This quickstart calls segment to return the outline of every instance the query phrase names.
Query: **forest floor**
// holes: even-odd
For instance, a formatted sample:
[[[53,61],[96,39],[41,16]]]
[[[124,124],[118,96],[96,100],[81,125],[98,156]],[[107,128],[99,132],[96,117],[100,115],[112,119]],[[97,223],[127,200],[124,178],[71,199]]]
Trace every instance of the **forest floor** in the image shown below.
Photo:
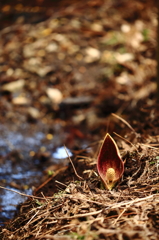
[[[144,1],[87,0],[83,1],[60,1],[58,5],[43,5],[44,1],[31,1],[36,4],[29,5],[19,2],[15,5],[6,4],[1,6],[1,10],[4,23],[0,31],[0,70],[1,74],[0,103],[0,121],[4,126],[8,124],[15,130],[24,123],[28,123],[31,131],[37,127],[40,122],[45,129],[46,141],[50,141],[57,133],[60,140],[55,139],[70,149],[73,155],[67,165],[50,166],[45,172],[45,176],[28,200],[19,206],[17,215],[1,228],[0,239],[7,240],[44,239],[65,240],[74,239],[94,240],[98,239],[121,240],[157,240],[159,236],[159,178],[158,174],[159,160],[159,111],[156,96],[156,45],[157,11],[152,1]],[[114,138],[119,148],[125,167],[123,177],[116,187],[111,191],[102,189],[96,166],[99,147],[107,131]],[[39,158],[40,162],[51,157],[46,147],[44,151],[30,153],[31,159]],[[18,161],[18,156],[14,151],[14,161]],[[5,161],[5,156],[1,155],[1,162]],[[9,154],[13,156],[13,151]]]

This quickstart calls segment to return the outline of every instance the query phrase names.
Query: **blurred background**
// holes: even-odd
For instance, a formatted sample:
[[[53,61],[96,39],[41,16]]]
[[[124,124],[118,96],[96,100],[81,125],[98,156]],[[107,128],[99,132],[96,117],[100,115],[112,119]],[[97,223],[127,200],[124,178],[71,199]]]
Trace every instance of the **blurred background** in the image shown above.
[[[157,134],[157,122],[158,112],[156,107],[156,46],[157,12],[155,1],[143,0],[88,0],[82,1],[74,0],[6,0],[0,2],[0,185],[15,190],[31,194],[34,187],[39,185],[44,172],[50,176],[50,169],[52,165],[54,170],[67,162],[67,155],[63,146],[66,145],[70,156],[94,142],[101,140],[107,131],[111,133],[116,132],[124,136],[126,131],[124,125],[110,114],[115,113],[129,122],[139,133],[148,132],[153,126],[153,135]],[[0,188],[0,221],[1,225],[13,216],[16,210],[16,205],[26,199],[19,195]],[[89,147],[90,155],[94,153]]]

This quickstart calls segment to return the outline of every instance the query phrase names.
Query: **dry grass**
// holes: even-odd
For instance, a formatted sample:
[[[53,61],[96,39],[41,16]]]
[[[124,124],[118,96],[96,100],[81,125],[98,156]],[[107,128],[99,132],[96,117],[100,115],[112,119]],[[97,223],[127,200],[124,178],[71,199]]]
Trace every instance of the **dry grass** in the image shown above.
[[[49,198],[45,197],[43,193],[40,199],[33,199],[28,201],[21,205],[18,216],[13,220],[2,231],[0,240],[11,239],[15,240],[36,239],[52,239],[56,240],[75,239],[82,239],[93,240],[98,239],[125,240],[130,239],[153,240],[158,239],[159,233],[159,202],[158,167],[158,160],[159,150],[147,144],[144,145],[139,144],[135,146],[139,151],[128,151],[123,157],[126,161],[125,166],[125,171],[123,179],[117,187],[112,192],[100,188],[100,180],[88,166],[94,166],[94,159],[87,158],[77,160],[84,165],[87,163],[86,171],[84,171],[82,176],[85,180],[81,181],[60,182],[55,179],[55,183],[59,188],[64,187],[59,191]],[[72,169],[71,163],[67,171]]]

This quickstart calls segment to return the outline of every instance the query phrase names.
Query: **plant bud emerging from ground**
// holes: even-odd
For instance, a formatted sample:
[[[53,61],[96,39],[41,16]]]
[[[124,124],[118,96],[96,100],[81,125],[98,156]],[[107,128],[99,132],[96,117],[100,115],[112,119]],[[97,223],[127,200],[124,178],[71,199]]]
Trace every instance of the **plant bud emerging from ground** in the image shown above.
[[[119,152],[118,148],[115,142],[111,136],[107,133],[99,153],[98,158],[97,166],[98,172],[106,188],[106,189],[110,190],[114,187],[118,180],[122,177],[124,170],[124,163],[121,158]]]

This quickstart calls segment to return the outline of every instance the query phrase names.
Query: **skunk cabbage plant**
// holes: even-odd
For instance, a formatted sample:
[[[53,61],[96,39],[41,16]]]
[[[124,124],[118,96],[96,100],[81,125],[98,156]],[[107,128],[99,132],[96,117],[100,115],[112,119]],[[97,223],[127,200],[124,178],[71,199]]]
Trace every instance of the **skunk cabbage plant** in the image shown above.
[[[107,133],[105,137],[104,141],[101,147],[98,157],[97,166],[98,172],[104,184],[106,189],[110,190],[114,187],[118,180],[122,177],[124,170],[124,163],[121,158],[119,152],[119,150],[115,142],[111,136]]]

